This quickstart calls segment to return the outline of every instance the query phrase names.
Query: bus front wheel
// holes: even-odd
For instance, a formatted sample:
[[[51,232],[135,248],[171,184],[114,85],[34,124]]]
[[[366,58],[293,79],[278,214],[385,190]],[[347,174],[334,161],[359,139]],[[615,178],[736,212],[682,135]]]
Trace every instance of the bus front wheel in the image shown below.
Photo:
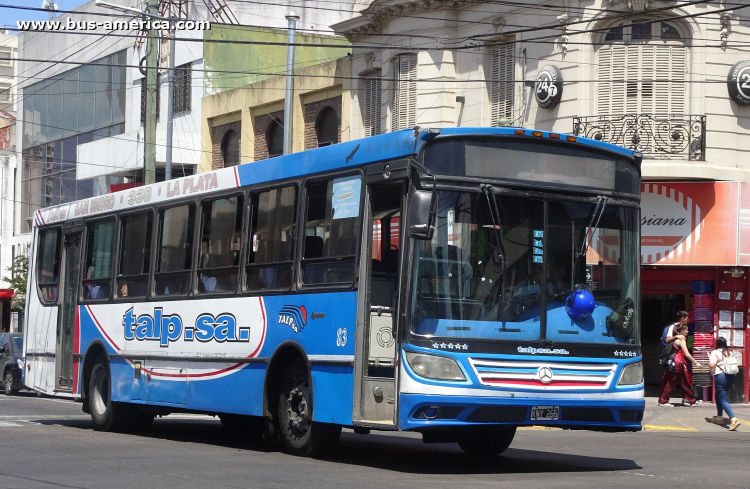
[[[311,398],[311,390],[306,363],[301,359],[295,359],[287,368],[282,378],[278,407],[278,415],[281,437],[286,448],[292,455],[307,456],[320,456],[333,448],[340,437],[341,427],[330,424],[313,422]]]
[[[106,355],[99,355],[91,372],[88,393],[91,416],[95,429],[99,431],[116,431],[123,428],[128,420],[127,406],[117,402],[112,401],[110,397],[111,391],[111,381]]]
[[[461,449],[468,454],[479,456],[492,456],[501,454],[509,447],[513,440],[516,432],[516,426],[510,427],[495,427],[483,430],[481,434],[477,432],[469,432],[459,437],[458,444]]]

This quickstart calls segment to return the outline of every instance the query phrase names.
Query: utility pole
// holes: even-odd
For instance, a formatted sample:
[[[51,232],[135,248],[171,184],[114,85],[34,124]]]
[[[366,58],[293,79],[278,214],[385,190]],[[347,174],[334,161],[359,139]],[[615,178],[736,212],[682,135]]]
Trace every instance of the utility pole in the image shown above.
[[[286,87],[284,109],[283,146],[283,155],[291,154],[291,119],[293,92],[293,79],[295,50],[296,24],[300,18],[295,12],[291,12],[285,17],[288,21],[288,39],[287,58],[286,81]]]
[[[159,88],[157,82],[159,46],[158,30],[151,28],[148,32],[146,47],[146,75],[144,79],[145,83],[142,87],[146,92],[144,135],[144,184],[148,185],[156,182],[156,159],[155,155],[157,112],[156,100]],[[147,13],[153,16],[158,16],[158,0],[148,0]],[[146,17],[148,23],[154,20],[150,17]]]
[[[175,64],[175,44],[176,28],[174,19],[170,19],[169,63],[168,76],[167,133],[165,171],[165,180],[171,180],[172,176],[172,159],[173,127],[174,98]]]

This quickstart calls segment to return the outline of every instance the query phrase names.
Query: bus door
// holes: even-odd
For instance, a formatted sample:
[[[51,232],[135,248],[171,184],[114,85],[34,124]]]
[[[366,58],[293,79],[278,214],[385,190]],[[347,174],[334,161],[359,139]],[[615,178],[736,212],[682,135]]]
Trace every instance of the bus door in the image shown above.
[[[64,235],[63,250],[63,266],[62,281],[60,289],[60,296],[61,311],[57,328],[56,361],[56,390],[72,390],[73,384],[73,351],[74,331],[78,299],[81,246],[81,233],[79,229],[75,231]]]
[[[394,178],[381,168],[376,168],[376,175],[368,175],[366,199],[359,293],[360,314],[358,319],[355,374],[356,378],[353,420],[356,424],[369,426],[396,426],[396,364],[400,277],[400,268],[402,261],[402,211],[405,199],[406,181]]]

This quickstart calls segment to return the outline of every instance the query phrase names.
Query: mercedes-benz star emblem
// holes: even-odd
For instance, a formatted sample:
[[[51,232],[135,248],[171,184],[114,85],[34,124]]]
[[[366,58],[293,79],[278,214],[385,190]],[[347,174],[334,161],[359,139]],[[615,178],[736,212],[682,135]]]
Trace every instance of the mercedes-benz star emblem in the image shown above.
[[[541,382],[545,384],[551,383],[553,376],[552,370],[548,367],[540,367],[538,370],[538,376]]]

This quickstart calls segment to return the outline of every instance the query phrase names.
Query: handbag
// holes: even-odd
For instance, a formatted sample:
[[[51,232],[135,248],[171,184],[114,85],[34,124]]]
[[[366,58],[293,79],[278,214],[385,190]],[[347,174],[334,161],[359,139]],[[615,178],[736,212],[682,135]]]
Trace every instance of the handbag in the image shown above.
[[[727,375],[736,375],[739,371],[739,365],[737,360],[734,356],[730,355],[731,356],[724,356],[724,366],[720,369]]]

